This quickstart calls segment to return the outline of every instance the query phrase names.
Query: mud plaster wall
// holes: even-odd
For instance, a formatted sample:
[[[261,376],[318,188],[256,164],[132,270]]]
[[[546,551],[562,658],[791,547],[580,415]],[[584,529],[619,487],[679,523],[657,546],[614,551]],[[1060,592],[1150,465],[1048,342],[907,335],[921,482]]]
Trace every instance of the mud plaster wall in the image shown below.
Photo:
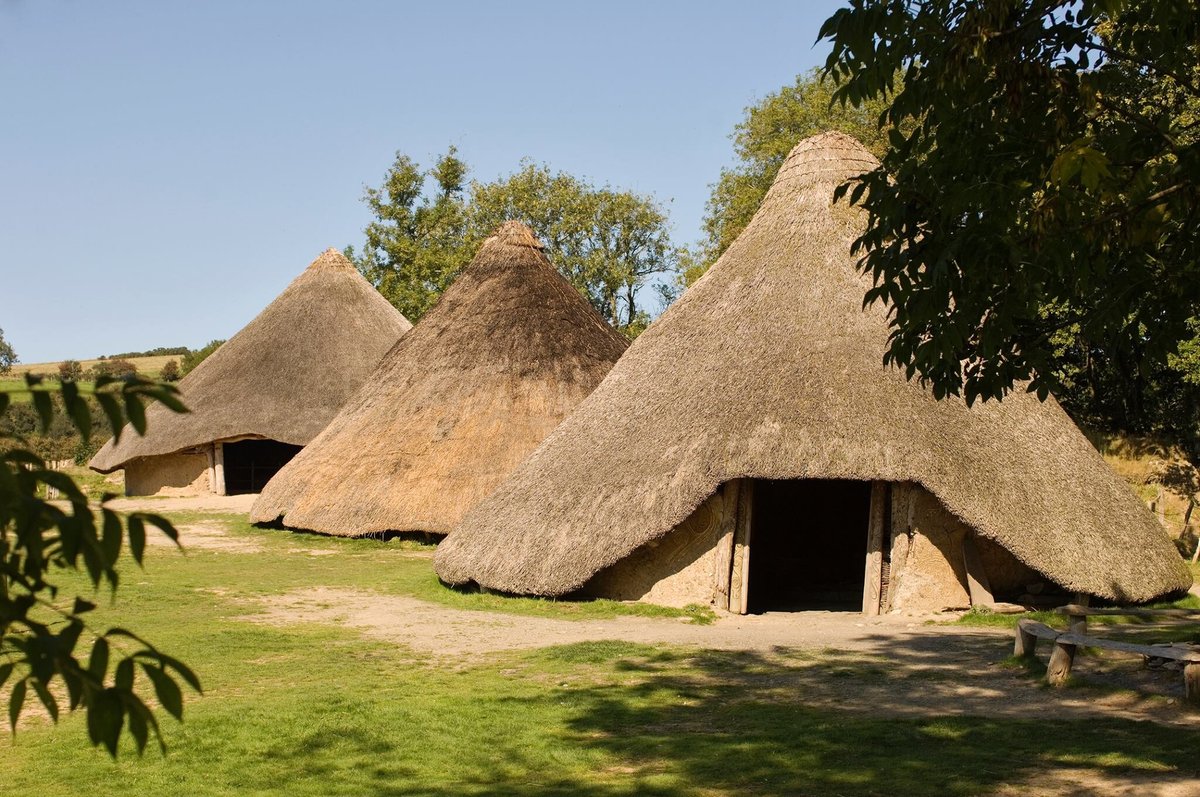
[[[160,494],[167,495],[200,495],[210,491],[208,472],[209,460],[206,452],[185,451],[167,455],[134,459],[125,466],[125,484],[126,496],[140,496]]]
[[[1058,593],[1063,590],[1051,580],[1021,562],[1006,549],[994,542],[976,535],[975,542],[983,568],[988,577],[993,595],[999,600],[1017,601],[1021,595],[1028,592],[1040,592],[1049,589]]]
[[[721,527],[723,504],[720,490],[693,512],[682,524],[658,540],[641,547],[628,557],[594,575],[581,591],[584,595],[622,600],[637,600],[661,605],[681,607],[691,604],[709,604],[713,602],[716,582],[715,566],[716,546]]]
[[[994,593],[1000,594],[1023,591],[1028,584],[1046,580],[999,546],[975,535],[968,527],[947,511],[936,497],[914,482],[893,484],[891,514],[891,579],[885,607],[887,611],[922,613],[970,606],[963,552],[963,539],[971,533]],[[674,530],[592,577],[579,594],[681,607],[691,603],[713,604],[717,579],[715,555],[725,508],[720,489]],[[734,580],[739,579],[740,556],[734,555]]]
[[[911,483],[893,484],[891,509],[892,531],[890,581],[887,599],[887,609],[899,612],[923,612],[970,606],[962,548],[962,540],[968,532],[967,527],[946,511],[934,496],[918,485]]]
[[[900,483],[892,487],[892,525],[890,610],[922,612],[951,608],[965,608],[970,606],[963,552],[963,540],[970,535],[993,595],[998,598],[1013,596],[1046,579],[1022,563],[1001,546],[977,535],[945,509],[937,498],[920,486],[912,483]]]

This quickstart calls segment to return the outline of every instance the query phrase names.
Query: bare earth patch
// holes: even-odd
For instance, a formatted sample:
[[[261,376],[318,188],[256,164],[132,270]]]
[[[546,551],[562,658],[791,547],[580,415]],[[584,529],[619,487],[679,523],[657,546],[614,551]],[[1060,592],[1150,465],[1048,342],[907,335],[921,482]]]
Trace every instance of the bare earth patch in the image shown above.
[[[794,675],[778,686],[780,700],[804,693],[806,703],[917,718],[932,714],[1061,718],[1116,716],[1191,727],[1196,716],[1175,701],[1131,692],[1082,689],[1051,691],[1015,670],[997,665],[1011,650],[1011,633],[1003,630],[926,624],[923,618],[890,616],[867,618],[857,614],[830,612],[774,613],[752,616],[724,615],[710,626],[691,625],[681,618],[666,619],[626,616],[601,620],[564,620],[454,609],[406,597],[382,595],[360,590],[316,586],[265,599],[266,610],[245,619],[266,624],[319,623],[352,627],[369,637],[401,644],[438,660],[591,641],[614,640],[652,645],[692,646],[700,650],[742,651],[795,666]],[[1182,680],[1164,675],[1164,681]]]
[[[165,496],[127,497],[113,499],[104,504],[109,508],[121,512],[143,511],[148,512],[166,512],[195,511],[229,513],[247,516],[258,494],[248,494],[228,496],[206,494],[197,496]]]
[[[230,535],[224,525],[218,521],[201,521],[190,523],[177,523],[176,528],[180,534],[179,542],[185,549],[221,551],[239,553],[258,553],[264,550],[263,546],[250,539]],[[160,547],[174,547],[175,543],[162,534],[149,529],[147,535],[147,544]]]

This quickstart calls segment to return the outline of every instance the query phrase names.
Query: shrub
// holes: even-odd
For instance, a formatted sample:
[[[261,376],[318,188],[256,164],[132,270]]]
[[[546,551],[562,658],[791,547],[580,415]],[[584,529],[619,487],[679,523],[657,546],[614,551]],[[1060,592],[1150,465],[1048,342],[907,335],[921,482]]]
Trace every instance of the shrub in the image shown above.
[[[81,363],[77,360],[67,360],[60,363],[58,367],[59,381],[81,381],[84,373]]]

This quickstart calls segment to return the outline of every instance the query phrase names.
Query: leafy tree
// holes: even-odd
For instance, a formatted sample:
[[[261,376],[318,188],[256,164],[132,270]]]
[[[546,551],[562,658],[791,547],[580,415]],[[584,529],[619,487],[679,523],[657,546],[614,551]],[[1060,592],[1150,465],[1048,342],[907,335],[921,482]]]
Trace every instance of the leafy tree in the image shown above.
[[[455,148],[451,147],[427,174],[408,156],[398,153],[380,188],[366,188],[364,199],[375,218],[365,229],[366,241],[361,255],[356,256],[351,247],[346,253],[356,264],[362,274],[395,306],[414,323],[425,313],[461,268],[469,261],[474,241],[468,239],[467,209],[464,195],[467,167],[457,156]],[[427,179],[431,175],[435,185],[432,195],[426,192]]]
[[[474,240],[482,237],[506,220],[514,219],[527,223],[544,245],[549,258],[613,326],[634,338],[649,324],[649,314],[638,306],[638,293],[652,276],[674,270],[678,257],[669,240],[669,222],[664,212],[651,198],[606,187],[598,188],[565,172],[552,173],[548,167],[527,162],[517,172],[491,183],[472,182],[470,213]]]
[[[177,360],[169,360],[162,366],[159,376],[160,380],[164,382],[176,382],[181,378],[180,369]]]
[[[186,354],[181,358],[180,378],[187,375],[205,359],[218,349],[226,340],[213,340],[199,349]]]
[[[136,365],[126,359],[101,359],[92,369],[95,376],[123,377],[137,375],[137,370]]]
[[[120,735],[127,729],[140,754],[152,734],[163,745],[157,721],[141,694],[149,685],[162,708],[178,719],[184,710],[180,681],[199,692],[200,683],[190,669],[127,629],[111,628],[101,631],[89,625],[87,614],[96,607],[87,597],[62,595],[54,577],[65,570],[84,572],[97,589],[104,581],[115,591],[118,584],[118,559],[125,544],[139,566],[144,554],[148,524],[177,541],[178,533],[164,517],[140,512],[123,517],[102,505],[94,512],[86,496],[66,473],[50,470],[43,459],[29,449],[19,435],[0,445],[0,686],[9,689],[9,720],[13,732],[28,698],[35,697],[55,722],[62,708],[86,711],[88,738],[116,757]],[[145,402],[158,401],[177,411],[184,411],[173,388],[133,377],[123,381],[104,376],[97,379],[93,396],[118,436],[127,419],[139,434],[145,431]],[[65,380],[60,387],[60,405],[85,439],[92,429],[91,411],[77,383]],[[43,431],[48,430],[55,414],[55,403],[36,377],[26,376],[27,390]],[[48,486],[58,489],[70,505],[67,509],[39,498]],[[10,394],[0,391],[0,422],[11,406]]]
[[[882,100],[889,104],[881,125],[889,140],[882,166],[845,191],[868,211],[868,228],[855,244],[861,268],[875,279],[866,299],[890,305],[892,330],[885,358],[932,385],[937,396],[963,393],[968,401],[1001,397],[1024,379],[1043,397],[1057,384],[1058,333],[1071,329],[1095,353],[1136,358],[1140,374],[1160,368],[1192,333],[1188,325],[1200,312],[1200,38],[1200,6],[1179,0],[852,0],[822,27],[821,37],[833,42],[825,73],[840,81],[834,98],[852,105]]]
[[[855,137],[879,158],[886,151],[887,137],[878,127],[877,120],[887,107],[882,98],[870,97],[856,103],[833,103],[835,83],[815,69],[797,76],[793,84],[785,86],[745,109],[745,115],[732,134],[737,164],[723,169],[707,203],[704,224],[705,237],[699,251],[693,255],[694,267],[683,272],[683,284],[690,285],[720,256],[744,229],[757,210],[791,149],[804,138],[833,129]]]
[[[144,351],[133,351],[101,356],[97,359],[123,359],[149,357],[172,355],[184,355],[188,353],[189,348],[181,346],[179,347],[158,347]]]
[[[474,181],[466,185],[467,167],[452,147],[426,175],[414,161],[399,152],[380,189],[367,188],[365,200],[375,217],[365,230],[367,241],[361,254],[346,250],[365,277],[411,320],[418,320],[472,256],[482,241],[504,220],[517,219],[529,225],[546,246],[548,258],[613,325],[634,336],[648,324],[649,316],[639,304],[639,291],[653,275],[673,269],[676,255],[670,244],[666,214],[649,198],[607,187],[599,188],[565,173],[552,173],[547,166],[525,163],[517,172],[490,183]],[[433,177],[433,193],[427,191],[428,177]]]
[[[81,363],[77,360],[67,360],[59,363],[58,368],[58,373],[60,381],[80,381],[83,377],[83,369]]]
[[[0,329],[0,374],[8,373],[11,369],[12,365],[18,362],[18,358],[13,348],[4,338],[2,329]]]

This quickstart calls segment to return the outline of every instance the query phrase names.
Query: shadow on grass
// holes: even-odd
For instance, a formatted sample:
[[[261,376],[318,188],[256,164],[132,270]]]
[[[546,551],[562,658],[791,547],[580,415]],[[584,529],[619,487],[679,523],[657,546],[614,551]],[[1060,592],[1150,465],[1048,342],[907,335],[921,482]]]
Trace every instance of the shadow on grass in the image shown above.
[[[376,795],[662,795],[703,794],[972,795],[1035,786],[1065,770],[1078,785],[1056,783],[1054,794],[1093,794],[1112,782],[1153,794],[1151,784],[1196,779],[1200,731],[1064,705],[1060,693],[1039,688],[1020,668],[1003,669],[1004,646],[977,636],[880,638],[873,654],[776,650],[770,653],[668,650],[619,642],[587,642],[526,653],[522,661],[544,686],[531,694],[479,698],[497,724],[483,744],[463,745],[438,785],[431,787],[427,768],[410,786],[405,780],[416,773],[391,745],[350,725],[309,734],[280,754],[294,763],[296,777],[336,780],[342,755],[375,763],[358,771],[358,783]],[[532,745],[522,742],[521,720],[564,711],[564,725]],[[452,727],[463,719],[451,710],[441,721]],[[973,680],[988,681],[964,696],[960,691]],[[595,760],[595,769],[580,775],[580,761]]]

